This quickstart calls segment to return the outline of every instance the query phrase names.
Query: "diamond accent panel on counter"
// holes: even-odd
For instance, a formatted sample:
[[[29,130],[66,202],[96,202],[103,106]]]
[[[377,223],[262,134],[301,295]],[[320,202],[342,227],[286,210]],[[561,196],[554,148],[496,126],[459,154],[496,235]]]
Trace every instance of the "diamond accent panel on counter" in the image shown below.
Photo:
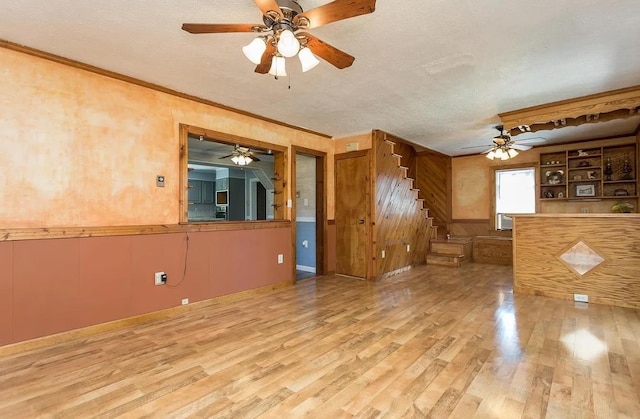
[[[594,269],[605,261],[605,258],[583,241],[579,240],[567,249],[562,252],[557,256],[559,260],[578,275],[581,277]]]

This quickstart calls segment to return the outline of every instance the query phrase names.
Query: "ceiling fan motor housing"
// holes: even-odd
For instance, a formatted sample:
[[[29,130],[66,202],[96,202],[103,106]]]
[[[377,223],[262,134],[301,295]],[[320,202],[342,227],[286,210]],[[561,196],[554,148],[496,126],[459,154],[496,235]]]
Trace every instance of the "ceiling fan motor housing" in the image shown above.
[[[268,14],[263,15],[263,20],[266,26],[275,30],[280,29],[288,29],[293,31],[298,28],[293,22],[295,17],[303,12],[303,10],[297,2],[293,0],[278,0],[277,2],[283,17],[283,18],[267,15]]]

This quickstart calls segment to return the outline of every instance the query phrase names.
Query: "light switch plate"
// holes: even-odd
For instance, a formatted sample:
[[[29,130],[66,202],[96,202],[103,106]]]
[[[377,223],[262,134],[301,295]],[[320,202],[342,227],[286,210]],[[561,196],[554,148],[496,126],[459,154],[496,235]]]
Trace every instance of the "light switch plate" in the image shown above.
[[[157,182],[156,180],[157,187],[164,187],[165,185],[165,177],[162,175],[158,175],[157,178]]]

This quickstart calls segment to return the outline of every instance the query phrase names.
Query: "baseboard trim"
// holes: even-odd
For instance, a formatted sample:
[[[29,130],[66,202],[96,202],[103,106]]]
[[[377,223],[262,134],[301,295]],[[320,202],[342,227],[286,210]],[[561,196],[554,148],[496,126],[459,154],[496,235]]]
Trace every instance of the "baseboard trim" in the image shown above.
[[[316,268],[314,267],[302,265],[296,265],[296,270],[298,270],[312,273],[316,273]]]
[[[0,356],[6,356],[40,348],[67,342],[75,339],[93,336],[101,333],[119,330],[127,327],[139,325],[215,304],[239,300],[245,298],[282,288],[294,285],[294,281],[284,281],[278,283],[236,293],[230,294],[192,303],[187,305],[168,308],[153,312],[89,326],[64,332],[9,344],[0,347]]]

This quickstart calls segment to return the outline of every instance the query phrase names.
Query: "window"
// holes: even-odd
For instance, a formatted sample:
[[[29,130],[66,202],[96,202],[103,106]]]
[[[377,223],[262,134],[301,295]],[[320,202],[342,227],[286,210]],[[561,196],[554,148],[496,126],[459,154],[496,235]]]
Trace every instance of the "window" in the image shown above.
[[[181,222],[212,222],[260,220],[283,220],[285,215],[284,206],[284,190],[285,180],[281,174],[285,172],[285,147],[243,138],[220,132],[182,125],[181,130],[181,183],[182,187],[181,210]],[[240,156],[250,159],[248,163],[244,160],[240,162],[233,159]]]
[[[510,230],[512,227],[512,218],[505,215],[511,213],[535,213],[535,168],[530,167],[524,168],[500,169],[495,171],[495,225],[497,230]]]

